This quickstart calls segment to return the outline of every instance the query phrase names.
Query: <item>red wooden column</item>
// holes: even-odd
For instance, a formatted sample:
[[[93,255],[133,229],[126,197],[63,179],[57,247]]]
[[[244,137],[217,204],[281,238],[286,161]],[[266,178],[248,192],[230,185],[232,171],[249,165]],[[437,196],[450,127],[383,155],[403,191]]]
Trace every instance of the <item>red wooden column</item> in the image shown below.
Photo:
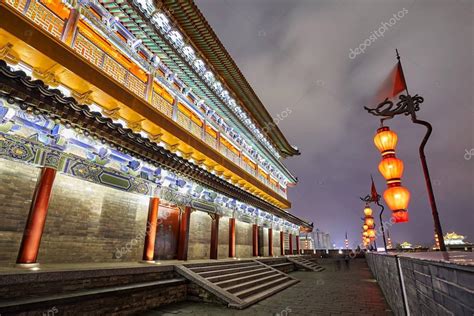
[[[253,245],[253,256],[258,256],[258,225],[254,224],[253,225],[252,229],[253,229],[252,233],[253,239],[252,237]]]
[[[218,259],[218,240],[219,222],[220,216],[217,214],[211,214],[212,221],[211,226],[211,236],[210,255],[210,259]]]
[[[235,251],[235,218],[229,218],[229,257],[231,257],[231,258],[236,256]]]
[[[283,256],[285,254],[284,249],[284,232],[282,231],[280,231],[280,243],[281,255]]]
[[[154,257],[154,252],[156,236],[158,216],[159,203],[160,201],[158,197],[151,197],[150,199],[149,206],[147,223],[146,230],[144,245],[143,260],[146,261],[152,261]]]
[[[55,169],[48,167],[43,167],[38,180],[28,217],[25,229],[23,235],[17,260],[17,264],[31,264],[36,263],[40,244],[46,219],[50,197],[56,173]]]
[[[189,229],[190,222],[191,208],[189,207],[185,207],[184,211],[181,212],[180,222],[179,227],[178,248],[177,259],[180,260],[187,260],[188,251]]]
[[[273,235],[272,228],[269,228],[268,231],[268,245],[269,249],[268,254],[270,257],[273,257]]]
[[[289,249],[290,255],[293,255],[293,247],[292,236],[293,238],[292,234],[289,234]]]
[[[298,235],[295,237],[296,241],[296,248],[297,254],[300,254],[300,248],[299,237]]]

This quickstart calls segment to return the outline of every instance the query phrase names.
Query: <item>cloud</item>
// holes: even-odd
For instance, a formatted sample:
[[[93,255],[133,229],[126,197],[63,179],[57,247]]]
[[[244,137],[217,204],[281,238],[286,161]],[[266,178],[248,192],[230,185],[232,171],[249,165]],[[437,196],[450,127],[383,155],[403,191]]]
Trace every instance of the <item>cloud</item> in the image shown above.
[[[302,156],[288,159],[286,163],[300,180],[299,186],[290,190],[290,198],[293,203],[293,213],[312,220],[323,230],[330,232],[335,242],[342,246],[345,230],[349,232],[350,239],[359,241],[363,203],[357,198],[368,193],[370,186],[370,174],[374,174],[380,194],[385,188],[385,182],[376,169],[381,157],[371,142],[379,122],[362,110],[396,61],[395,47],[400,51],[410,93],[417,93],[426,98],[418,117],[431,121],[435,129],[427,147],[427,154],[440,214],[445,231],[455,230],[474,239],[473,223],[474,160],[468,161],[462,159],[466,149],[474,148],[473,131],[473,3],[461,0],[447,2],[434,0],[386,1],[275,1],[271,0],[219,2],[207,0],[198,0],[198,4],[214,29],[270,112],[276,115],[289,106],[292,110],[292,114],[279,125],[290,141],[301,149]],[[399,135],[398,156],[405,161],[406,169],[402,184],[410,189],[413,198],[409,209],[410,223],[392,226],[391,233],[393,242],[407,240],[416,243],[430,243],[433,239],[432,218],[418,156],[418,145],[424,134],[423,127],[416,126],[406,117],[399,117],[389,124]],[[408,11],[403,18],[355,59],[348,58],[350,48],[356,47],[384,22],[404,8]]]

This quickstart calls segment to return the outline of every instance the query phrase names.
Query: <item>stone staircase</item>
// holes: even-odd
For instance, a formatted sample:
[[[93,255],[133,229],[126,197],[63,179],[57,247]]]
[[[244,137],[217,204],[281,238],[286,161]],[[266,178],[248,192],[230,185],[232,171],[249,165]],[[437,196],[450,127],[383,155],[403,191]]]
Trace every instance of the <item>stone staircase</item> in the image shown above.
[[[282,272],[256,260],[235,260],[231,261],[177,265],[175,268],[178,273],[217,297],[227,303],[229,307],[243,309],[292,285],[299,281]]]
[[[297,267],[302,268],[306,270],[317,272],[321,272],[322,271],[326,269],[313,261],[308,258],[307,258],[300,256],[287,256],[287,259],[295,264]]]

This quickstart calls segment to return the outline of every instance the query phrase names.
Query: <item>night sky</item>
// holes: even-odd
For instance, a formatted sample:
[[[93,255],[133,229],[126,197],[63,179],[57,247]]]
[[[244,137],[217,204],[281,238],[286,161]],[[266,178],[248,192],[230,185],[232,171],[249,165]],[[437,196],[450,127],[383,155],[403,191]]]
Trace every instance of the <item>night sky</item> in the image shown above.
[[[432,123],[434,130],[426,151],[444,233],[454,231],[467,236],[474,243],[474,215],[473,211],[474,185],[474,155],[473,127],[474,111],[473,103],[474,0],[417,0],[413,1],[347,0],[310,1],[252,0],[195,0],[219,37],[273,117],[290,108],[291,114],[278,125],[290,142],[301,150],[302,155],[285,160],[285,164],[299,179],[298,187],[290,189],[289,199],[294,203],[291,213],[315,222],[315,227],[330,233],[334,243],[339,247],[343,247],[344,233],[348,232],[351,245],[360,243],[363,203],[358,198],[370,192],[370,174],[373,174],[380,195],[386,188],[385,181],[377,169],[381,156],[371,141],[379,123],[377,118],[364,111],[362,106],[371,105],[370,100],[395,63],[395,48],[399,49],[410,94],[418,94],[426,98],[417,116]],[[425,132],[424,127],[414,125],[408,117],[401,116],[387,123],[400,136],[396,155],[406,163],[402,184],[411,191],[412,197],[409,208],[410,222],[391,226],[390,233],[394,243],[408,241],[414,244],[432,245],[434,233],[431,213],[418,154],[418,146]],[[389,23],[394,14],[402,17],[391,26],[386,24],[384,36],[373,36],[371,44],[362,54],[349,56],[351,48],[355,49],[381,27],[383,22]],[[389,220],[389,209],[385,214],[385,220]],[[383,245],[380,237],[376,243]]]

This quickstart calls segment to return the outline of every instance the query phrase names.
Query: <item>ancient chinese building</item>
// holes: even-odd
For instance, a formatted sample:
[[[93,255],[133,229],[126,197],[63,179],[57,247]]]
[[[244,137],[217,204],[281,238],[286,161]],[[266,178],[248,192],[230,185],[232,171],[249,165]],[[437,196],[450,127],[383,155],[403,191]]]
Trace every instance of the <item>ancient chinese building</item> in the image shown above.
[[[193,2],[167,1],[73,1],[7,0],[0,3],[0,205],[0,264],[104,262],[174,259],[180,260],[281,255],[298,252],[300,231],[312,232],[312,225],[290,213],[291,204],[287,198],[288,187],[296,184],[296,179],[281,162],[284,158],[299,154],[298,150],[290,145]]]

